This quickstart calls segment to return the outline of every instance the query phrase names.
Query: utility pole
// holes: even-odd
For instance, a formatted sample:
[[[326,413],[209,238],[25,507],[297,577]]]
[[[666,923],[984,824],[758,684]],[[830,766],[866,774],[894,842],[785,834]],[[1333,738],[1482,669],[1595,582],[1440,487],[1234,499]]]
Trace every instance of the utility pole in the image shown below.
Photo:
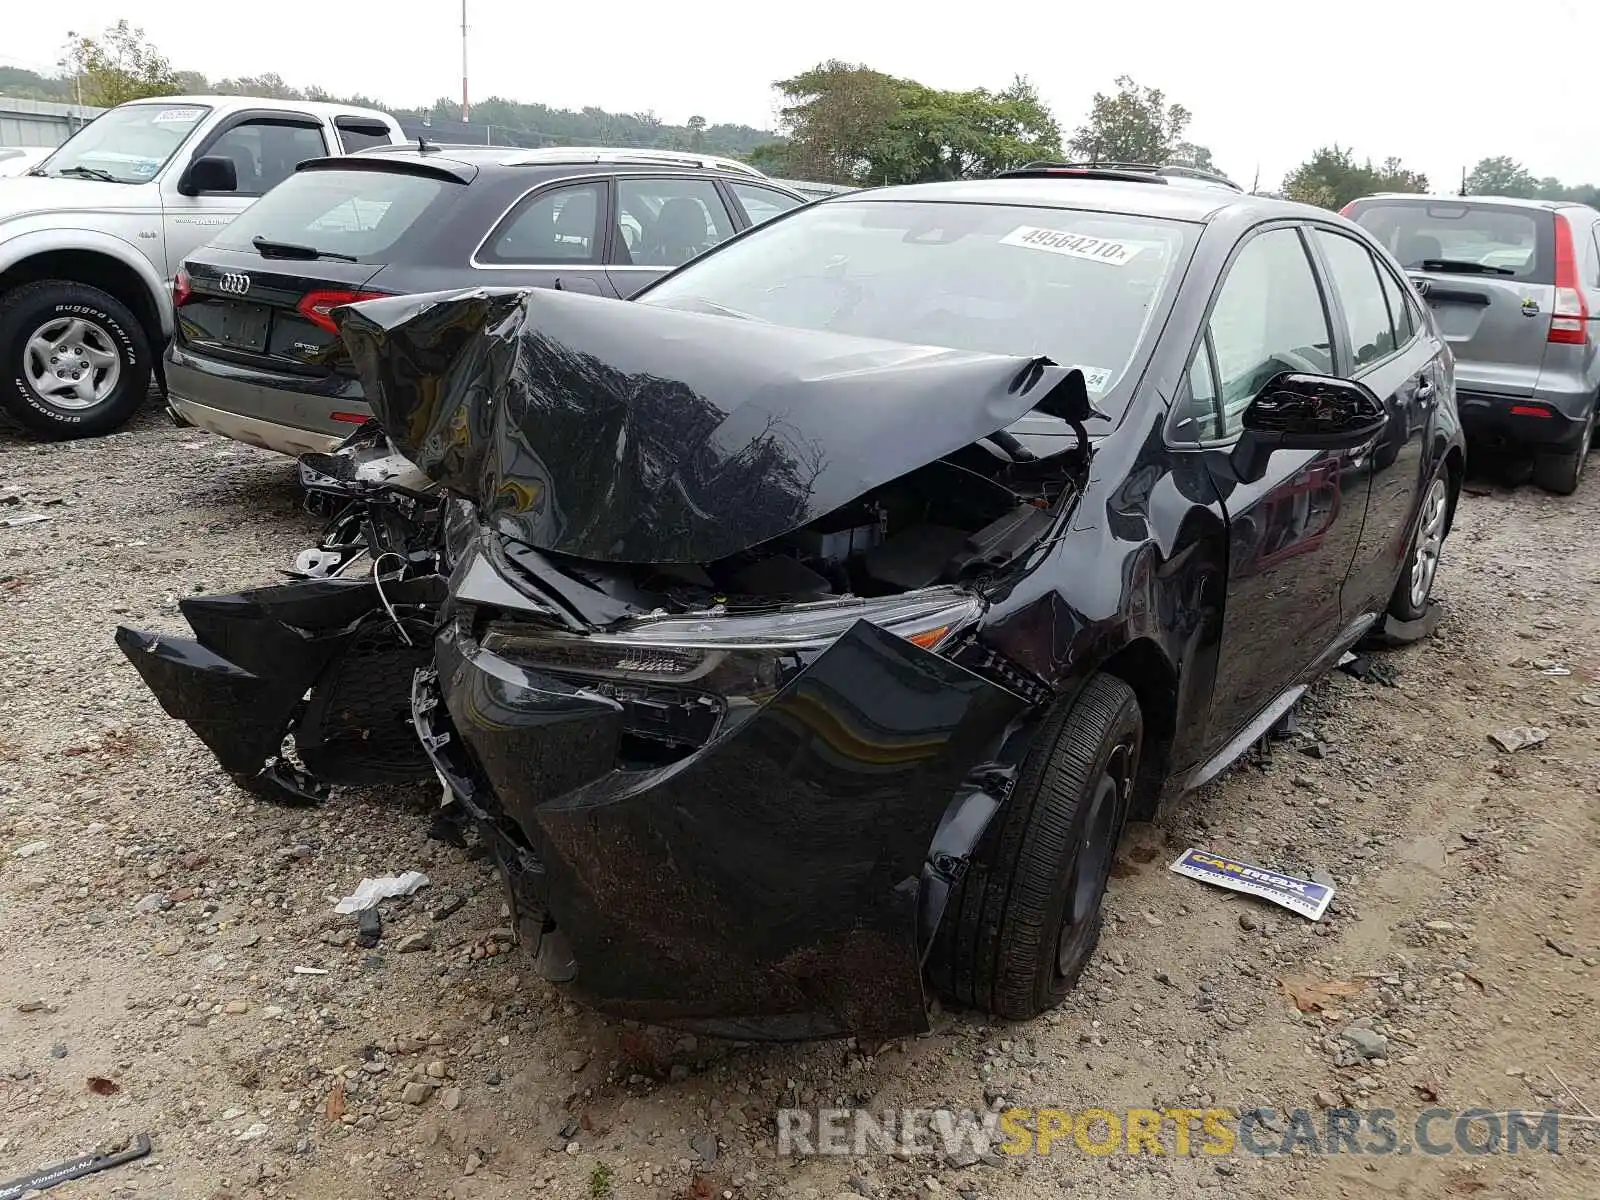
[[[464,124],[470,122],[470,112],[468,86],[468,47],[467,0],[462,0],[461,15],[462,57],[462,120]]]

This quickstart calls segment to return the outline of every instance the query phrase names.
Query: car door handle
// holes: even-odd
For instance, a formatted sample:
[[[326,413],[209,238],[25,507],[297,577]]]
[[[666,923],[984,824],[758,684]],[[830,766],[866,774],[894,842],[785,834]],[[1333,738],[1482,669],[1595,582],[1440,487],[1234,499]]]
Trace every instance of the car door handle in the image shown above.
[[[1436,386],[1431,379],[1425,378],[1419,381],[1414,394],[1417,401],[1427,403],[1432,401],[1436,392]]]

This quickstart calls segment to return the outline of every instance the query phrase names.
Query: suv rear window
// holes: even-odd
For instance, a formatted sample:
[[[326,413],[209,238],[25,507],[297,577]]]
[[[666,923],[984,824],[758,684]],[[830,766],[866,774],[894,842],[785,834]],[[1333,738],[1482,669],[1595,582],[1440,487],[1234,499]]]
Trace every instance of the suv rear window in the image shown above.
[[[214,240],[217,246],[250,251],[254,237],[301,245],[366,261],[380,261],[425,214],[451,202],[465,186],[434,177],[396,171],[327,169],[295,173],[247,209]]]
[[[1469,272],[1546,284],[1553,283],[1551,217],[1547,211],[1463,201],[1373,201],[1360,204],[1351,218],[1379,240],[1406,269],[1421,270],[1425,261],[1439,261],[1443,272]]]

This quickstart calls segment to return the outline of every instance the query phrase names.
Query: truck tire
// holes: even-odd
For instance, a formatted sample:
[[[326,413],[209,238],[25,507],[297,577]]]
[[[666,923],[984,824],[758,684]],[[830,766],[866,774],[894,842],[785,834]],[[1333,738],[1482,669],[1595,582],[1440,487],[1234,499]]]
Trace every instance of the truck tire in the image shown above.
[[[1597,411],[1592,408],[1580,443],[1573,451],[1560,453],[1545,452],[1537,455],[1533,462],[1532,480],[1543,490],[1559,495],[1572,495],[1578,488],[1591,447],[1597,421]]]
[[[48,439],[69,439],[104,435],[124,425],[142,404],[148,391],[153,367],[153,352],[143,326],[122,302],[98,288],[66,280],[42,280],[16,287],[0,299],[0,411],[27,432]]]
[[[1138,775],[1143,729],[1141,710],[1133,689],[1115,676],[1099,675],[1046,719],[1007,802],[989,826],[947,905],[929,960],[930,983],[956,1003],[1015,1020],[1029,1019],[1059,1003],[1075,984],[1097,945],[1101,921],[1101,903]]]

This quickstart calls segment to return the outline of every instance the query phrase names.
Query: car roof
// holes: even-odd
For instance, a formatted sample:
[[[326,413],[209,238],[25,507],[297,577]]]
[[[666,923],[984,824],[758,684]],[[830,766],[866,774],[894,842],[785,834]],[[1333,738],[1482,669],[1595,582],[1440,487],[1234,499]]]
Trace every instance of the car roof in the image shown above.
[[[214,95],[193,94],[142,98],[126,102],[126,105],[182,105],[205,106],[221,111],[235,111],[245,109],[277,110],[321,116],[355,115],[379,118],[390,124],[398,124],[391,115],[371,107],[323,101],[268,98],[237,95]]]
[[[600,165],[647,172],[689,169],[702,170],[727,178],[743,179],[769,186],[801,201],[808,198],[793,188],[735,160],[695,153],[626,148],[572,147],[529,150],[514,147],[425,142],[425,148],[414,142],[372,146],[353,153],[310,160],[301,166],[320,170],[359,165],[366,169],[380,169],[377,164],[388,164],[425,174],[449,176],[466,183],[483,174],[501,178],[533,172],[548,178],[571,174],[591,174],[585,169]]]
[[[823,204],[862,202],[955,202],[1108,212],[1208,224],[1222,214],[1258,214],[1261,218],[1314,216],[1326,219],[1333,215],[1325,210],[1298,203],[1217,188],[1173,186],[1153,182],[1059,177],[1017,177],[902,185],[867,190],[819,201]]]
[[[1565,208],[1589,208],[1579,201],[1481,195],[1428,194],[1397,192],[1384,192],[1360,197],[1352,203],[1358,204],[1368,201],[1435,203],[1462,204],[1487,203],[1499,206],[1549,211]]]

